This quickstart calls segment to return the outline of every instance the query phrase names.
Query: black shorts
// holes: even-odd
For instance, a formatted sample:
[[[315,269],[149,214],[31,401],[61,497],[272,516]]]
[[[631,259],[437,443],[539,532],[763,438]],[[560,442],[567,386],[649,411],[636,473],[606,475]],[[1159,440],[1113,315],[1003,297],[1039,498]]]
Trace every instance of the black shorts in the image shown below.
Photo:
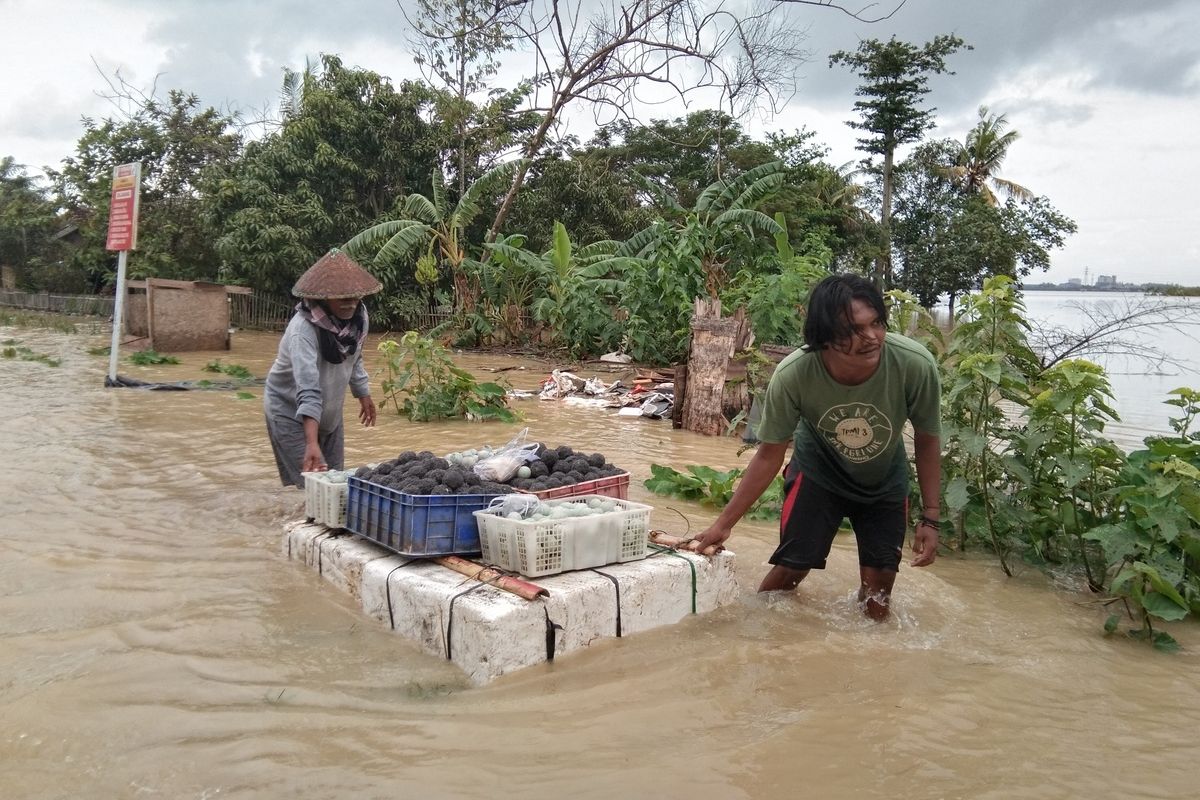
[[[771,564],[799,570],[824,569],[836,533],[844,518],[849,518],[856,537],[860,566],[898,572],[907,525],[907,494],[898,495],[893,499],[868,504],[851,500],[826,489],[799,474],[785,478],[783,507],[780,526],[780,544],[769,560]]]

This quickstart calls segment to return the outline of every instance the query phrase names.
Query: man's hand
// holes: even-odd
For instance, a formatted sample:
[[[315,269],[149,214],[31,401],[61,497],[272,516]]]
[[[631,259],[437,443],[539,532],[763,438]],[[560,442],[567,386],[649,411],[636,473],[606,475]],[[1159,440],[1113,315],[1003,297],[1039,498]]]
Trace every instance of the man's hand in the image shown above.
[[[729,538],[732,532],[731,528],[714,523],[696,537],[687,545],[687,549],[696,552],[703,552],[707,547],[715,545],[720,546]]]
[[[919,522],[914,533],[912,548],[915,555],[910,564],[915,567],[922,567],[930,565],[934,562],[939,541],[939,531],[931,525]]]
[[[370,396],[359,398],[360,407],[359,418],[363,426],[368,427],[375,426],[377,413],[375,404]]]
[[[301,468],[302,472],[312,472],[327,471],[328,467],[319,447],[313,443],[306,446]]]

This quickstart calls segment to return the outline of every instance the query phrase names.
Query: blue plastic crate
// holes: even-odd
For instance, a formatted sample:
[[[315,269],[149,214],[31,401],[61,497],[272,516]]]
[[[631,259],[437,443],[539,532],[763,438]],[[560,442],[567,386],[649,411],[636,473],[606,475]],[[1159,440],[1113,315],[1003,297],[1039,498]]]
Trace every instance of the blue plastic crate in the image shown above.
[[[411,495],[355,477],[349,477],[346,528],[401,555],[411,557],[428,557],[477,554],[481,552],[478,528],[473,512],[484,509],[498,495]]]

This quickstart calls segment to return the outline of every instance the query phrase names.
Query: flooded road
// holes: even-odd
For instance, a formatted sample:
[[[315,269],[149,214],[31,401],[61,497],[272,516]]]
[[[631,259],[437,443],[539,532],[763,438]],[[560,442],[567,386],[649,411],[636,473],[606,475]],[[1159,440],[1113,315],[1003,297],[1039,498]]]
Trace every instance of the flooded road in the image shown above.
[[[481,798],[517,794],[529,798],[871,798],[1193,797],[1200,770],[1200,631],[1194,623],[1169,628],[1185,649],[1173,657],[1100,633],[1105,612],[1072,587],[1056,586],[1031,569],[1009,580],[988,559],[946,554],[930,570],[901,569],[892,621],[870,624],[853,607],[857,573],[853,539],[839,538],[828,570],[812,576],[794,596],[760,598],[753,593],[776,535],[771,524],[741,525],[733,536],[743,594],[738,604],[675,626],[608,642],[472,689],[459,671],[360,615],[349,599],[279,553],[283,523],[302,514],[302,493],[279,487],[262,417],[260,388],[249,401],[225,391],[159,392],[102,389],[107,360],[85,352],[108,338],[4,327],[0,337],[63,361],[59,368],[21,360],[0,360],[0,501],[0,796],[7,798]],[[684,533],[677,508],[698,531],[716,515],[710,508],[651,496],[641,485],[652,463],[738,466],[737,442],[672,431],[669,424],[531,400],[518,404],[535,438],[603,453],[633,473],[630,498],[656,504],[655,525]],[[520,425],[411,424],[388,410],[373,431],[347,423],[347,465],[379,460],[405,449],[447,450],[509,439]],[[187,354],[182,365],[140,369],[123,363],[120,373],[145,380],[195,380],[214,357],[264,375],[275,353],[276,335],[239,333],[232,352]],[[547,364],[471,356],[468,367],[525,365],[505,374],[516,388],[535,388]]]

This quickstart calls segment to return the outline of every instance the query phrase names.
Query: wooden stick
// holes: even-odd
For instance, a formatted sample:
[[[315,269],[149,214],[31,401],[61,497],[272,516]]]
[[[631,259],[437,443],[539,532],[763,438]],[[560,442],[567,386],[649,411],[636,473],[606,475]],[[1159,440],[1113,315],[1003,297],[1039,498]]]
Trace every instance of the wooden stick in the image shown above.
[[[461,574],[507,591],[528,600],[549,596],[548,590],[527,581],[507,575],[499,571],[457,556],[444,556],[434,559],[436,563]]]
[[[710,556],[716,555],[725,549],[723,545],[711,545],[700,551],[696,550],[697,545],[693,539],[686,539],[671,535],[662,531],[654,530],[650,532],[650,541],[655,544],[677,550],[682,549],[692,552],[698,552],[703,555]]]

